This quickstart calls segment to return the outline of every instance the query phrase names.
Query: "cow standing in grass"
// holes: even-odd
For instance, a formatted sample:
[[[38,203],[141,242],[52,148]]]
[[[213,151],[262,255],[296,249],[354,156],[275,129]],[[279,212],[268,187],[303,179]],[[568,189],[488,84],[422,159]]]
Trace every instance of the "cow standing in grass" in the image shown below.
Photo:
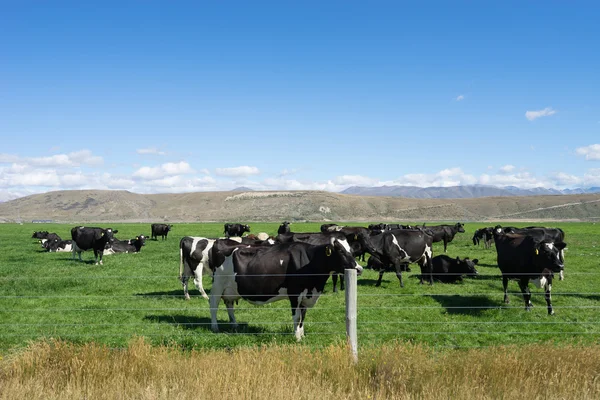
[[[107,243],[113,244],[114,240],[114,234],[119,232],[110,228],[105,229],[96,227],[87,227],[79,226],[71,229],[71,234],[73,242],[73,258],[75,258],[75,253],[77,252],[79,256],[79,260],[82,261],[81,256],[82,251],[93,249],[95,258],[95,265],[103,264],[102,260],[103,252]]]

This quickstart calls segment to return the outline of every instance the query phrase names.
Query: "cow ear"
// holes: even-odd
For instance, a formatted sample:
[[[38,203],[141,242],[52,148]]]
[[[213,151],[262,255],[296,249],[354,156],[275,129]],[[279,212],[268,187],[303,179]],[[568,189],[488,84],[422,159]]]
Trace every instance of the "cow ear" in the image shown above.
[[[325,249],[325,253],[327,257],[331,256],[332,252],[332,250],[331,246],[327,245]]]
[[[138,236],[136,236],[136,240],[139,240],[140,237]]]
[[[478,259],[474,259],[472,260],[473,264],[478,264],[479,259],[478,261]]]
[[[114,232],[115,234],[119,232],[118,230],[113,230],[113,234]]]
[[[355,233],[354,238],[355,241],[358,240],[358,235],[356,234]]]
[[[563,242],[559,242],[554,244],[556,248],[560,249],[558,250],[564,250],[562,249],[566,248],[567,244]]]

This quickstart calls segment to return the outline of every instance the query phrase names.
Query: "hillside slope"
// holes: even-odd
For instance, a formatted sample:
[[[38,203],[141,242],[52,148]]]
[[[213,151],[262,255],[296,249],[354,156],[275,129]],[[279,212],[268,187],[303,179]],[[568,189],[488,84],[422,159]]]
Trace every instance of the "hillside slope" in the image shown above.
[[[512,197],[496,197],[461,199],[413,199],[393,197],[375,197],[348,195],[319,191],[231,192],[205,192],[174,194],[138,194],[125,191],[80,190],[51,192],[25,197],[0,204],[0,222],[27,221],[43,219],[59,222],[140,222],[263,221],[302,220],[325,221],[423,221],[446,220],[476,221],[493,220],[579,220],[594,221],[600,219],[600,194]]]

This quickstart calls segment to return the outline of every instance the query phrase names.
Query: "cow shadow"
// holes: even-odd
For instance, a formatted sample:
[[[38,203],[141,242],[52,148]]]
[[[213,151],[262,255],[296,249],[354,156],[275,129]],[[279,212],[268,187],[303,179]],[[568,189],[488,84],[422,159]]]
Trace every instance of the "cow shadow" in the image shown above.
[[[198,317],[187,315],[178,314],[176,315],[148,315],[144,317],[144,320],[157,323],[161,323],[170,325],[187,330],[202,330],[211,332],[211,319],[207,317]],[[242,322],[238,322],[238,328],[234,329],[230,324],[228,320],[218,320],[219,328],[220,332],[229,333],[239,333],[260,334],[265,332],[264,328],[249,325],[248,323]]]
[[[478,267],[482,266],[483,267],[498,268],[497,264],[482,263],[478,263],[477,266]]]
[[[171,297],[184,299],[184,294],[183,289],[177,289],[179,290],[162,291],[143,293],[136,293],[135,296],[152,298],[150,297]],[[192,289],[188,291],[189,295],[193,298],[197,297],[202,298],[198,289]]]
[[[480,315],[488,309],[501,307],[500,305],[495,303],[489,298],[486,296],[475,296],[453,295],[446,296],[440,295],[434,295],[430,297],[438,302],[441,306],[445,308],[448,314],[459,315],[473,315],[475,316]]]
[[[357,285],[360,286],[375,286],[376,282],[377,284],[378,279],[362,278],[361,278],[357,280]],[[388,283],[391,281],[388,279],[382,279],[382,284],[384,283]]]

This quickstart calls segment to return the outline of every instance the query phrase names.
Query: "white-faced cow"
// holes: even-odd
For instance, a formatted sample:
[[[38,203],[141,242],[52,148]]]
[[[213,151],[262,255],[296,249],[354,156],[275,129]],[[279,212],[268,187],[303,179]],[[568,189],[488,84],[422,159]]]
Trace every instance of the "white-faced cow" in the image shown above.
[[[224,233],[226,237],[237,236],[242,236],[244,232],[250,232],[250,228],[249,225],[227,223],[225,224],[224,225]]]
[[[212,276],[213,272],[209,265],[210,251],[216,239],[210,239],[202,237],[193,237],[185,236],[180,241],[180,267],[179,278],[182,282],[185,299],[189,301],[188,284],[189,278],[193,276],[195,285],[198,289],[203,297],[208,300],[208,296],[203,288],[202,277],[203,274]]]
[[[475,265],[478,264],[478,259],[470,260],[468,257],[461,260],[458,256],[454,259],[446,255],[439,255],[432,258],[433,274],[433,279],[437,280],[444,283],[454,283],[463,279],[463,275],[470,276],[477,276],[478,274]]]
[[[162,240],[166,240],[169,232],[173,227],[173,225],[165,224],[151,224],[151,239],[158,240],[158,236],[161,236]]]
[[[112,243],[107,243],[103,252],[104,255],[107,255],[119,253],[136,253],[140,252],[142,247],[145,246],[146,236],[140,235],[132,239],[124,241],[115,239]]]
[[[96,265],[103,263],[102,258],[104,249],[107,243],[111,243],[115,240],[113,234],[118,233],[118,230],[114,230],[110,228],[87,227],[79,226],[71,229],[72,242],[73,246],[73,257],[74,259],[76,251],[79,255],[79,260],[82,261],[81,256],[81,252],[93,249],[95,258]]]
[[[428,275],[430,284],[433,284],[432,271],[432,236],[428,230],[418,229],[401,229],[397,230],[389,230],[378,233],[372,233],[370,236],[370,243],[375,250],[367,263],[375,270],[379,272],[379,276],[376,286],[380,286],[383,274],[386,270],[395,269],[401,287],[404,287],[402,276],[402,271],[408,270],[408,263],[418,263],[421,269],[421,278],[420,282],[422,285],[425,274]]]
[[[427,226],[426,229],[433,231],[433,243],[439,242],[443,241],[444,247],[444,252],[447,252],[447,244],[453,240],[454,236],[458,233],[463,233],[465,232],[463,223],[457,223],[454,225],[447,225]]]
[[[245,246],[226,240],[218,240],[212,245],[210,261],[214,274],[214,280],[210,295],[211,326],[213,331],[218,332],[217,311],[221,298],[227,306],[230,322],[235,329],[237,325],[233,307],[235,301],[242,298],[253,304],[261,305],[288,298],[291,306],[295,338],[300,341],[304,334],[304,325],[306,310],[314,306],[322,292],[331,272],[341,272],[345,269],[355,269],[360,273],[363,269],[356,262],[346,242],[332,238],[329,244],[315,246],[305,243],[282,243],[271,246]]]
[[[506,234],[499,228],[494,233],[494,237],[497,254],[497,262],[502,274],[504,294],[504,302],[508,304],[509,300],[507,292],[508,281],[512,279],[518,281],[525,303],[525,307],[528,312],[532,307],[530,290],[528,285],[530,280],[540,288],[544,288],[548,314],[554,314],[551,302],[551,291],[554,272],[560,272],[565,268],[559,253],[567,246],[565,242],[555,242],[547,240],[538,240],[534,237],[520,234]]]
[[[290,222],[285,221],[279,226],[278,230],[278,234],[283,234],[290,233]]]

